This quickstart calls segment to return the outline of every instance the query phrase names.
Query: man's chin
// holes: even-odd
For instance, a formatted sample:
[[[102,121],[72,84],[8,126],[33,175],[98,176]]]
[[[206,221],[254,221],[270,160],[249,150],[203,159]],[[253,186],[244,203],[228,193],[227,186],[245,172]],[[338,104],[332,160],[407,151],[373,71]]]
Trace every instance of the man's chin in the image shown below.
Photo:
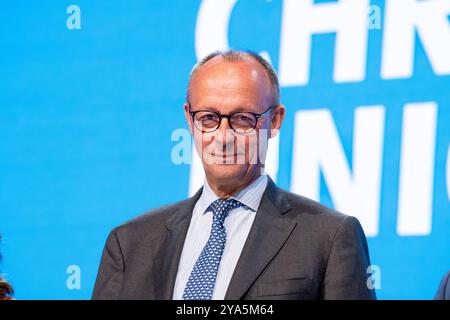
[[[217,180],[227,180],[235,178],[245,173],[247,168],[247,165],[243,164],[228,164],[224,163],[222,164],[218,163],[220,164],[213,164],[207,165],[207,169],[206,167],[205,170],[208,174],[212,176]]]

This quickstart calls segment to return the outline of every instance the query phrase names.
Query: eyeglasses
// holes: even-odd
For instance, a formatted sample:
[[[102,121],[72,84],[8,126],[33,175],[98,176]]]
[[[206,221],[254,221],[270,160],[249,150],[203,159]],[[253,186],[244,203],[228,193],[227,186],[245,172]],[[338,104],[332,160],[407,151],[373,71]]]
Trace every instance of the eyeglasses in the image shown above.
[[[189,114],[192,116],[195,127],[204,133],[208,133],[213,132],[219,128],[223,118],[227,118],[231,129],[232,129],[237,133],[250,133],[255,129],[257,125],[258,119],[264,116],[268,112],[276,106],[272,106],[263,112],[258,114],[251,112],[234,112],[227,115],[224,115],[217,112],[207,110],[203,110],[191,111],[191,106],[189,103]]]

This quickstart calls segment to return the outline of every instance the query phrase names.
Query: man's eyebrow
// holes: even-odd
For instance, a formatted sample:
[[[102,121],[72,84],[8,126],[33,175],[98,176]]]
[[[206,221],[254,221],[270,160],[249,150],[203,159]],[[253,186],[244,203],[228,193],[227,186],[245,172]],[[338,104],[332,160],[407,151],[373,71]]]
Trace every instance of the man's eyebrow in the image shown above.
[[[229,113],[244,112],[254,112],[251,107],[247,106],[239,106],[229,111]],[[199,107],[198,106],[194,109],[198,110],[211,111],[219,113],[221,113],[219,109],[218,108],[213,106],[209,106]]]
[[[213,106],[206,106],[204,107],[197,107],[196,109],[200,110],[209,111],[218,112],[220,113],[218,109],[219,108],[217,108]]]

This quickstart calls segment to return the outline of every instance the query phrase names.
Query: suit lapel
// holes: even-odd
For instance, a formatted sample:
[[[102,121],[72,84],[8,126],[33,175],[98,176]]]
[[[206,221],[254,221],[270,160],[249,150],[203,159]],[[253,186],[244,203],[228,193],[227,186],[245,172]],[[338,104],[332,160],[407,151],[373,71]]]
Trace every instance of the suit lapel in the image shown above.
[[[278,252],[284,244],[290,235],[296,224],[293,220],[283,218],[282,215],[291,209],[291,208],[282,191],[278,189],[269,177],[268,183],[264,193],[254,221],[230,282],[225,298],[227,300],[234,300],[241,299],[264,269]]]
[[[167,230],[166,237],[158,251],[154,256],[155,294],[155,298],[159,300],[171,300],[178,270],[178,267],[184,243],[186,237],[194,207],[202,192],[203,188],[200,188],[195,195],[181,203],[178,208],[168,220],[166,224]]]

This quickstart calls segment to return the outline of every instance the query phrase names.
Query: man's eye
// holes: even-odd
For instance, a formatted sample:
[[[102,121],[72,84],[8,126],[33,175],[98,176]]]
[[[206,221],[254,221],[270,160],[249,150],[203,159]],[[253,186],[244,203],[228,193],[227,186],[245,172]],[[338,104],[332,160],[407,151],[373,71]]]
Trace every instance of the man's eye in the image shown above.
[[[240,120],[245,121],[251,121],[252,119],[250,117],[246,116],[240,116]]]
[[[235,121],[242,122],[251,122],[255,121],[249,116],[245,115],[237,115],[239,116],[235,117]]]
[[[201,116],[200,120],[205,121],[212,121],[216,120],[216,116],[213,114],[208,114]]]

